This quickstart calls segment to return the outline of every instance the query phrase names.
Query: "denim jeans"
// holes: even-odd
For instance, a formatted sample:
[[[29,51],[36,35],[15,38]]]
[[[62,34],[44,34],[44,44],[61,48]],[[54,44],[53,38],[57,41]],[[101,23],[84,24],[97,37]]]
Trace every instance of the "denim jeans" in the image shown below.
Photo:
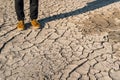
[[[24,20],[25,16],[24,11],[24,1],[22,0],[15,0],[15,10],[17,15],[17,19],[20,20]],[[33,19],[37,19],[38,15],[38,0],[30,0],[30,18]]]

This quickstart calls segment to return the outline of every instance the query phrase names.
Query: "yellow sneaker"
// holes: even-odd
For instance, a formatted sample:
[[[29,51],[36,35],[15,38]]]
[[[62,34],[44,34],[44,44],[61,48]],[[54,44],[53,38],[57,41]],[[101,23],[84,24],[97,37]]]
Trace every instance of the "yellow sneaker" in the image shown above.
[[[22,20],[18,22],[17,27],[18,30],[24,30],[25,29],[24,22],[23,20]]]
[[[40,23],[35,19],[34,18],[31,22],[32,28],[35,29],[39,29],[40,27]]]

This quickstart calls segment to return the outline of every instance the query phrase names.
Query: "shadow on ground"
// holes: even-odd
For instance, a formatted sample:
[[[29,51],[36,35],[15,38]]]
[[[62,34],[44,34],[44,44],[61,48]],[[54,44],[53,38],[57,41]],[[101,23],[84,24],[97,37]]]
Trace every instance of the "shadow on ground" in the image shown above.
[[[70,12],[65,13],[61,13],[57,15],[55,15],[41,19],[39,21],[41,24],[41,28],[44,28],[45,24],[45,23],[55,20],[64,18],[77,15],[80,14],[90,11],[103,7],[116,2],[119,2],[120,0],[96,0],[94,1],[86,4],[88,5],[84,7]],[[27,28],[28,28],[32,25],[30,23],[26,23]]]

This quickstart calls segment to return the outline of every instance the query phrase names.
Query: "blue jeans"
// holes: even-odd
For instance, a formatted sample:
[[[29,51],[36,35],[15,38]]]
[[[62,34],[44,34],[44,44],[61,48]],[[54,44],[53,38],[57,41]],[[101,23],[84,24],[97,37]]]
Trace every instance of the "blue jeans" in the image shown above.
[[[20,22],[20,20],[24,20],[25,16],[24,11],[24,1],[22,0],[15,0],[15,9],[17,16],[17,18]],[[30,15],[31,21],[33,19],[37,19],[38,15],[38,0],[30,0]]]

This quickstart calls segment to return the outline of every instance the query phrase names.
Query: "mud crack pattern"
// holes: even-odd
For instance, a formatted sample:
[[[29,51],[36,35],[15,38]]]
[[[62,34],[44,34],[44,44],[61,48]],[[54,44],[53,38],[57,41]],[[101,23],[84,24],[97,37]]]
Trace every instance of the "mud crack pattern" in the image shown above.
[[[26,15],[25,21],[28,28],[24,31],[20,31],[16,30],[16,26],[17,20],[14,7],[14,0],[2,0],[0,3],[0,60],[0,80],[120,80],[120,0],[39,0],[39,15],[38,19],[42,26],[42,29],[36,30],[32,30],[29,26],[30,22],[29,13],[29,0],[24,0],[25,6],[25,17]]]

